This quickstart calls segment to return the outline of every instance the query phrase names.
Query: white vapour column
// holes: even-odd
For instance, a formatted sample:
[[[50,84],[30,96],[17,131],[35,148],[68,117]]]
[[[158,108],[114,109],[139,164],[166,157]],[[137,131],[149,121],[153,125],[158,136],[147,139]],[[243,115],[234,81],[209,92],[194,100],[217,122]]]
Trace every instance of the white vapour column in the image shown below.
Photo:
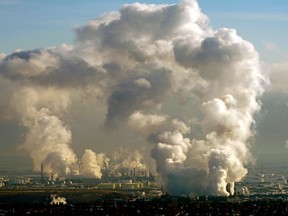
[[[48,173],[54,173],[54,175],[65,175],[73,173],[76,165],[77,159],[76,155],[70,147],[71,137],[71,132],[54,113],[60,110],[65,109],[69,106],[69,99],[66,92],[58,93],[58,97],[57,101],[54,101],[53,106],[48,105],[50,100],[53,100],[55,92],[53,89],[46,89],[45,91],[38,89],[37,91],[32,88],[24,88],[14,96],[13,101],[19,113],[22,117],[22,124],[27,127],[28,130],[25,136],[25,142],[21,148],[30,154],[33,161],[34,167],[35,170],[39,171],[39,165],[43,163],[43,169]]]
[[[214,31],[209,27],[207,18],[200,10],[196,1],[182,1],[178,4],[172,5],[149,5],[137,3],[123,6],[119,13],[111,14],[103,17],[78,30],[79,44],[84,41],[86,45],[95,46],[110,58],[102,59],[108,67],[104,68],[109,72],[118,73],[119,79],[108,99],[108,109],[106,121],[106,127],[116,128],[122,122],[128,120],[128,124],[137,131],[149,136],[149,142],[153,144],[151,154],[155,162],[155,174],[169,193],[176,194],[195,194],[230,195],[226,190],[227,182],[231,182],[233,188],[233,182],[240,181],[246,174],[245,164],[250,160],[250,147],[249,140],[253,134],[252,127],[254,113],[260,108],[256,98],[262,93],[262,83],[264,79],[260,69],[258,55],[252,44],[239,37],[235,30],[225,28]],[[184,106],[191,105],[192,116],[181,117],[182,113],[175,111],[165,112],[168,106],[182,107],[181,100]],[[175,126],[175,121],[171,120],[176,116],[184,121],[182,128],[192,127],[191,131],[180,130],[180,125]],[[197,128],[193,128],[192,122],[196,122]],[[92,38],[93,33],[96,37]]]
[[[80,171],[82,176],[86,177],[95,178],[100,178],[102,177],[102,173],[101,170],[104,166],[105,159],[105,155],[103,154],[97,154],[93,151],[90,149],[86,149],[81,161],[82,162],[81,166],[82,168]]]
[[[119,149],[116,149],[115,153],[114,151],[109,162],[109,169],[110,173],[113,173],[118,176],[129,175],[131,175],[131,171],[135,172],[134,173],[134,175],[136,171],[140,172],[146,170],[146,166],[142,163],[143,156],[138,150],[134,151],[120,147]]]
[[[240,181],[247,173],[245,166],[251,159],[250,142],[253,133],[254,115],[259,109],[258,97],[262,94],[265,77],[262,75],[258,55],[252,44],[242,39],[234,29],[221,28],[215,31],[210,27],[208,17],[201,12],[196,0],[182,0],[178,4],[162,5],[134,3],[125,5],[117,12],[113,12],[97,18],[76,30],[76,43],[72,46],[65,45],[48,49],[16,52],[9,55],[0,55],[0,78],[6,80],[12,95],[23,89],[29,88],[34,94],[21,94],[13,99],[19,120],[27,130],[23,146],[33,159],[35,168],[46,162],[51,170],[61,173],[82,173],[87,176],[101,177],[100,168],[102,167],[99,155],[87,150],[82,158],[82,162],[76,156],[70,145],[71,141],[71,130],[65,122],[65,114],[76,99],[75,93],[91,100],[96,100],[107,115],[104,124],[107,131],[114,130],[126,131],[138,141],[142,136],[142,142],[147,144],[143,146],[146,165],[168,192],[175,195],[229,195],[226,188],[228,182],[232,193],[234,182]],[[142,161],[138,157],[124,159],[113,164],[111,159],[111,168],[124,167],[131,168],[131,161],[135,162],[134,166],[142,166]],[[120,144],[116,138],[113,142],[115,149],[119,149]],[[140,147],[136,144],[129,153]],[[31,101],[31,95],[36,97]]]
[[[105,158],[104,154],[98,154],[87,148],[80,162],[70,145],[72,140],[72,136],[71,131],[56,115],[66,110],[70,104],[69,95],[66,91],[55,91],[54,89],[37,89],[37,92],[32,88],[24,88],[14,96],[13,101],[17,108],[17,110],[22,117],[22,124],[27,127],[27,132],[25,136],[25,142],[20,148],[29,153],[33,161],[35,171],[39,171],[39,163],[44,171],[49,174],[53,174],[54,178],[61,176],[68,176],[79,175],[96,178],[101,178],[102,174],[101,171]],[[79,169],[78,162],[82,163],[82,169]],[[51,100],[54,103],[51,105]]]

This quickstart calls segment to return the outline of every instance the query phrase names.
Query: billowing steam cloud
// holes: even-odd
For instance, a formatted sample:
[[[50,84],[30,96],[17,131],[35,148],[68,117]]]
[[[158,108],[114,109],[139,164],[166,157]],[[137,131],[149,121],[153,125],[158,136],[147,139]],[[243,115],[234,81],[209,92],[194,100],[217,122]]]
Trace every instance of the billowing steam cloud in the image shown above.
[[[198,194],[229,195],[226,189],[227,183],[231,183],[231,193],[233,193],[233,183],[241,180],[247,173],[245,166],[250,160],[250,140],[253,135],[253,114],[260,109],[257,97],[262,94],[262,86],[265,80],[261,72],[258,55],[252,44],[239,37],[234,29],[223,28],[214,31],[209,25],[209,19],[201,12],[196,0],[184,0],[177,4],[169,5],[152,5],[136,3],[123,6],[119,12],[113,12],[93,20],[86,25],[77,29],[77,40],[74,46],[65,45],[42,50],[20,51],[1,57],[0,70],[1,78],[11,86],[12,104],[16,110],[21,123],[27,130],[22,148],[30,154],[37,170],[37,164],[44,163],[47,170],[62,174],[79,174],[101,178],[101,169],[108,161],[102,153],[98,155],[91,150],[87,150],[80,161],[71,147],[71,130],[65,121],[65,116],[77,95],[81,95],[90,100],[95,100],[107,110],[105,125],[108,131],[127,128],[138,137],[139,133],[147,143],[143,148],[151,152],[150,156],[145,158],[148,168],[169,193],[177,195],[184,194],[194,195]],[[133,158],[126,157],[126,161],[118,155],[114,155],[114,160],[119,162],[110,165],[120,171],[120,167],[131,168],[131,161],[135,162],[133,167],[142,166],[138,154]]]
[[[134,151],[132,152],[128,149],[121,147],[118,149],[112,154],[109,166],[109,170],[115,172],[113,173],[117,176],[122,176],[126,175],[130,176],[131,175],[131,171],[133,171],[133,175],[135,174],[136,168],[138,172],[140,171],[142,172],[146,170],[146,166],[142,163],[143,159],[143,157],[140,153],[139,151]]]
[[[19,113],[21,117],[21,122],[28,130],[25,136],[25,142],[21,148],[30,154],[34,164],[34,170],[40,170],[39,164],[42,164],[45,172],[49,173],[53,173],[55,177],[59,175],[82,175],[88,177],[102,178],[101,168],[105,166],[105,155],[103,154],[96,155],[92,150],[86,149],[82,158],[82,162],[80,168],[78,163],[80,162],[70,146],[72,137],[71,130],[55,115],[59,115],[68,108],[70,102],[68,93],[64,91],[56,90],[52,88],[39,89],[36,87],[32,88],[24,87],[16,93],[12,101],[13,105]]]

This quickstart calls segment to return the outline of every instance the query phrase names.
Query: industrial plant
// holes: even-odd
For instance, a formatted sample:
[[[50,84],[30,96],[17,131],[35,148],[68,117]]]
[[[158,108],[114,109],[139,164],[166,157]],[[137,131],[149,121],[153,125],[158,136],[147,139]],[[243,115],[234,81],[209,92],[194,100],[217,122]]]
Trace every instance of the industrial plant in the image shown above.
[[[223,211],[230,215],[242,215],[253,212],[261,212],[261,215],[269,215],[274,212],[278,215],[284,215],[288,213],[288,187],[286,179],[288,176],[288,172],[286,168],[268,169],[255,168],[251,167],[249,173],[245,179],[235,185],[233,195],[227,196],[207,196],[203,195],[199,196],[172,196],[167,193],[162,185],[157,184],[154,177],[146,170],[142,170],[132,169],[128,172],[122,175],[117,175],[113,172],[104,174],[101,179],[81,178],[72,177],[72,178],[56,177],[51,173],[37,172],[30,171],[25,174],[9,173],[2,171],[0,177],[0,211],[1,215],[9,215],[12,213],[26,214],[28,212],[41,215],[56,214],[55,211],[65,213],[70,212],[73,216],[81,213],[87,215],[97,214],[116,215],[116,211],[121,211],[122,214],[129,215],[133,213],[133,215],[161,214],[174,213],[177,215],[186,215],[192,212],[199,215],[211,213],[211,215],[224,215]],[[232,194],[230,182],[226,186],[227,193]],[[274,209],[266,207],[268,205]]]

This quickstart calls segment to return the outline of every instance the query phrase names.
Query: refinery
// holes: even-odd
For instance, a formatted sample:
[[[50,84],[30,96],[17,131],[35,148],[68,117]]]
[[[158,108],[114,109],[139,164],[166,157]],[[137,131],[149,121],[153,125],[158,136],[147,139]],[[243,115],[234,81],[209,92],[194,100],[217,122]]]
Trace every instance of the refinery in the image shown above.
[[[103,175],[101,179],[77,177],[78,176],[55,177],[54,173],[43,173],[43,166],[41,163],[41,172],[28,171],[25,173],[13,173],[6,171],[2,171],[0,174],[0,191],[5,191],[9,190],[14,191],[20,190],[43,191],[73,191],[77,190],[82,191],[88,190],[95,192],[95,194],[103,192],[113,193],[117,192],[130,195],[128,197],[150,199],[168,194],[163,185],[159,185],[155,178],[150,172],[145,169],[138,169],[134,168],[130,170],[122,171],[122,175],[116,171],[112,172],[103,172]],[[241,197],[243,200],[247,199],[271,196],[284,198],[288,197],[288,186],[287,182],[288,174],[288,170],[286,166],[282,167],[261,168],[249,167],[249,174],[241,181],[232,186],[232,183],[227,183],[226,189],[230,196],[227,196],[227,200]],[[210,196],[201,195],[196,196],[190,195],[196,199],[208,199]],[[179,196],[186,196],[184,193]],[[224,196],[217,196],[223,199]]]
[[[101,179],[82,178],[70,177],[72,178],[55,177],[52,173],[48,174],[41,172],[13,173],[6,171],[2,171],[0,177],[0,211],[1,215],[11,215],[18,214],[25,215],[29,214],[46,215],[61,215],[69,213],[73,215],[168,215],[274,215],[286,215],[288,212],[288,187],[286,179],[288,176],[288,171],[287,167],[282,167],[267,169],[249,167],[249,173],[244,180],[234,185],[234,194],[229,196],[172,196],[167,193],[162,185],[157,184],[154,177],[146,170],[131,169],[122,175],[117,175],[113,172],[104,174]],[[231,186],[229,182],[226,186],[226,190],[231,194]]]

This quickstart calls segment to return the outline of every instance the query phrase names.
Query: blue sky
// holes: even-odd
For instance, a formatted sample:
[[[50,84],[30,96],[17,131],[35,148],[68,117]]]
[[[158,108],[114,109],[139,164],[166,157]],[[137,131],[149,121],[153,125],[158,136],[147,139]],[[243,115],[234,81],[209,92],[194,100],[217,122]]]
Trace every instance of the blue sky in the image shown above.
[[[74,35],[73,28],[80,26],[92,19],[106,12],[120,8],[125,3],[130,3],[135,1],[127,0],[114,0],[98,1],[84,0],[80,1],[70,0],[64,0],[60,1],[52,0],[47,1],[31,0],[0,0],[0,23],[1,29],[0,52],[5,53],[10,53],[19,48],[24,49],[44,48],[48,46],[58,45],[64,43],[73,43]],[[267,61],[283,61],[288,59],[287,55],[288,43],[286,39],[288,35],[287,25],[288,23],[288,3],[286,0],[268,1],[255,0],[251,1],[243,1],[238,0],[234,1],[224,0],[219,1],[199,0],[198,2],[202,10],[210,19],[211,24],[214,29],[225,27],[233,28],[237,29],[239,35],[253,43],[261,54],[262,58]],[[174,0],[142,0],[138,2],[161,4],[162,3],[167,4],[178,2]]]

